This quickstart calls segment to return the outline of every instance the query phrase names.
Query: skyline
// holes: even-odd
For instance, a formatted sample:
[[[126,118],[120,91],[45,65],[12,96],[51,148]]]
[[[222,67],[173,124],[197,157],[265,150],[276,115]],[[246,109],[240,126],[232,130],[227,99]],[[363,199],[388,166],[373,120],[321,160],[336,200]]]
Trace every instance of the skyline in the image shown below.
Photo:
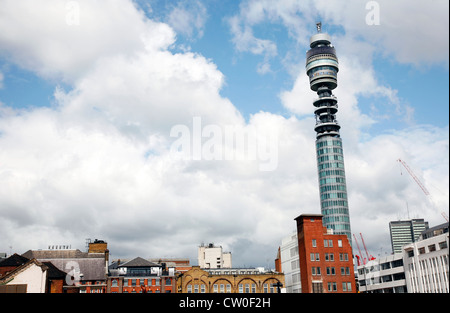
[[[233,254],[233,265],[259,266],[272,265],[282,239],[296,230],[294,218],[304,213],[320,213],[315,143],[313,98],[305,71],[306,52],[317,21],[322,21],[323,31],[330,34],[339,56],[339,84],[334,93],[339,100],[339,120],[343,142],[352,232],[362,233],[369,251],[373,256],[390,254],[389,221],[412,217],[424,218],[431,227],[445,222],[441,214],[449,209],[448,148],[449,85],[448,1],[433,1],[433,7],[422,1],[275,1],[150,1],[110,0],[107,5],[89,1],[50,0],[45,2],[0,0],[0,180],[0,252],[24,251],[62,244],[83,249],[86,237],[106,240],[113,257],[188,257],[195,260],[197,246],[204,242],[214,242]],[[263,154],[239,157],[254,146],[238,147],[231,159],[216,154],[211,158],[194,159],[194,153],[182,159],[172,150],[175,138],[169,134],[178,126],[184,126],[193,135],[198,117],[202,126],[227,134],[227,127],[236,127],[238,131],[256,130],[258,141],[276,133],[276,149],[268,145],[277,166],[261,172]],[[431,193],[427,197],[398,161],[399,157],[405,161]],[[379,4],[379,25],[367,23]]]

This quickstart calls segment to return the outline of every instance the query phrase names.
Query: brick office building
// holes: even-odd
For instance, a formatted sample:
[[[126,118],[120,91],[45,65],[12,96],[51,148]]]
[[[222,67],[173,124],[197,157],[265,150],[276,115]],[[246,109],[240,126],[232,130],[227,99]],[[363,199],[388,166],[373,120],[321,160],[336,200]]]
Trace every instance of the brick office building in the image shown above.
[[[297,226],[300,267],[301,279],[302,293],[352,293],[356,292],[355,278],[353,268],[352,248],[346,234],[333,234],[324,227],[322,221],[323,215],[315,214],[303,214],[296,218]]]
[[[284,288],[285,283],[284,278],[284,274],[280,273],[266,272],[262,272],[256,269],[239,269],[233,268],[223,269],[202,269],[198,266],[193,266],[191,270],[181,274],[177,278],[177,292],[180,293],[274,293],[278,292],[278,288]]]

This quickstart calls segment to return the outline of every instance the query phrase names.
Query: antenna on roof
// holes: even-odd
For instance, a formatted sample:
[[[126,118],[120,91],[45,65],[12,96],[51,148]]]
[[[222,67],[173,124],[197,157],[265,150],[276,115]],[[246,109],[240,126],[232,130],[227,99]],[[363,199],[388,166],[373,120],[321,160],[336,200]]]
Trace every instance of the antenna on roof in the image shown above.
[[[318,34],[319,33],[321,33],[322,25],[322,23],[321,22],[317,22],[316,25]]]

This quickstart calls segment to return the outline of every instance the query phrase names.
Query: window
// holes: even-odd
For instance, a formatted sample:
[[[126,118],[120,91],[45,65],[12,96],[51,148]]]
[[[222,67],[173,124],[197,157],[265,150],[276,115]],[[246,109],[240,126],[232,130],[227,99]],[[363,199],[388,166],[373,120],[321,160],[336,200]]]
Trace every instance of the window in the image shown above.
[[[239,284],[239,293],[243,293],[243,285],[241,284]]]
[[[199,293],[199,286],[198,285],[194,285],[194,293]]]
[[[332,292],[336,292],[337,290],[337,286],[336,282],[329,282],[328,285],[328,291]]]
[[[315,256],[316,258],[315,259],[316,261],[320,261],[320,258],[319,253],[316,253]]]
[[[349,267],[341,267],[341,274],[342,276],[349,275],[350,275],[350,271]]]
[[[315,261],[315,254],[314,253],[310,253],[310,259],[311,261]]]
[[[213,291],[214,293],[218,293],[218,286],[219,285],[215,284],[213,286]]]
[[[348,253],[340,253],[339,256],[340,261],[348,261]]]
[[[188,285],[187,288],[187,293],[192,293],[192,285]]]
[[[205,285],[203,283],[201,286],[201,293],[205,293],[206,291]]]
[[[166,278],[165,283],[166,287],[168,285],[171,285],[171,279],[170,278]]]
[[[132,286],[136,286],[136,279],[132,279]]]
[[[245,284],[245,293],[250,293],[250,291],[249,284]]]
[[[128,287],[129,280],[128,279],[124,279],[124,287]]]
[[[312,292],[315,293],[323,293],[323,286],[321,282],[313,282],[312,285]]]
[[[338,240],[338,247],[342,247],[342,240]]]
[[[256,284],[252,284],[251,288],[251,292],[254,293],[256,293]]]
[[[440,242],[439,244],[439,248],[442,249],[446,249],[447,247],[447,243],[445,240],[444,242]]]
[[[220,293],[224,293],[225,291],[225,285],[224,284],[220,284]]]
[[[328,267],[326,268],[327,274],[328,275],[333,275],[337,274],[335,272],[335,268],[333,267]]]
[[[316,239],[312,239],[312,247],[317,247]]]
[[[434,244],[430,245],[428,247],[429,252],[437,251],[436,250],[436,245]]]
[[[333,247],[333,240],[329,240],[328,245],[329,247]]]
[[[268,293],[268,286],[269,285],[265,284],[263,286],[263,291],[264,293]]]
[[[112,287],[118,287],[118,283],[116,279],[112,280],[111,288]]]
[[[349,282],[344,282],[343,281],[342,286],[343,291],[347,291],[350,292],[352,291],[351,283]]]
[[[328,247],[328,240],[326,239],[324,239],[324,247]]]
[[[321,274],[321,272],[320,267],[312,267],[312,275],[315,276],[317,275],[318,276],[322,275]]]
[[[226,291],[227,293],[231,293],[231,286],[232,285],[228,284],[226,286]]]

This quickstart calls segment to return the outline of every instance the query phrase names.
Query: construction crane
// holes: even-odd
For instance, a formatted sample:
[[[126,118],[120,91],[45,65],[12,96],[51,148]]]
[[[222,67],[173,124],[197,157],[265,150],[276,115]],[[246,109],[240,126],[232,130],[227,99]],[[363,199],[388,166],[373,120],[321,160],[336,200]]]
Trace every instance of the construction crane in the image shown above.
[[[404,161],[400,159],[396,160],[401,163],[412,177],[416,182],[422,190],[426,196],[428,196],[429,201],[431,202],[432,206],[436,208],[436,206],[432,197],[430,193],[427,189],[418,178],[414,173]],[[441,214],[447,222],[449,221],[448,217],[445,212],[442,212]]]
[[[425,195],[429,196],[430,194],[428,190],[426,188],[417,177],[414,173],[404,161],[400,159],[396,160],[401,163],[412,177],[425,194]]]
[[[371,255],[369,255],[368,251],[365,244],[362,234],[360,232],[360,234],[364,248],[367,256],[367,260],[370,261],[375,260],[375,258]]]
[[[357,240],[355,234],[353,234],[355,240],[359,253],[359,255],[356,255],[358,263],[358,266],[361,265],[361,261],[360,258],[362,258],[362,254]],[[365,262],[362,263],[365,265]]]

